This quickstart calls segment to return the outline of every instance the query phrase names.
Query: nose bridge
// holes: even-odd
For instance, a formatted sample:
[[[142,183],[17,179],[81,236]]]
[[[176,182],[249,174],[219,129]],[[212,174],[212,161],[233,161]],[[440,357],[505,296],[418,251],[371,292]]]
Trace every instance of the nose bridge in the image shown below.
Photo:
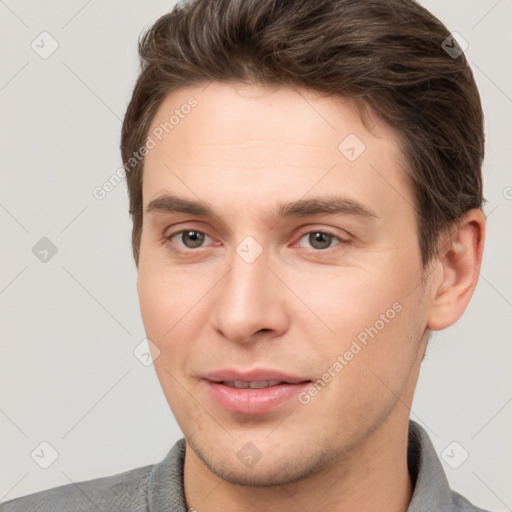
[[[267,267],[269,263],[268,252],[264,250],[262,246],[251,237],[247,237],[234,249],[230,262],[230,270],[223,281],[216,298],[214,321],[216,329],[222,332],[224,336],[239,342],[251,341],[253,335],[262,329],[278,331],[284,328],[286,319],[279,296],[276,292],[275,278]]]

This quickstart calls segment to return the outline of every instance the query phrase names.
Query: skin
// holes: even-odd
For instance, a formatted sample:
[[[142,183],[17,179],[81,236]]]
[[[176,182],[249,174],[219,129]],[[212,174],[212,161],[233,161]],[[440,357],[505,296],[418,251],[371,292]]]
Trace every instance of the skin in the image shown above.
[[[167,96],[156,115],[149,133],[192,96],[199,102],[146,156],[143,189],[144,212],[137,286],[146,335],[160,351],[154,365],[164,393],[187,442],[184,477],[187,506],[199,511],[336,510],[405,511],[413,493],[406,462],[408,418],[429,331],[447,328],[463,314],[476,285],[483,252],[486,219],[480,210],[470,210],[441,242],[439,255],[426,270],[422,265],[414,211],[413,192],[401,159],[399,135],[371,113],[366,127],[352,101],[345,98],[327,98],[307,90],[213,83],[174,91]],[[397,302],[402,308],[307,405],[293,398],[268,413],[251,416],[225,411],[207,394],[202,377],[205,372],[229,367],[244,370],[271,368],[317,381],[347,349],[359,333],[373,324]],[[368,206],[376,213],[376,218],[327,214],[279,219],[274,214],[277,204],[335,193]],[[166,193],[209,204],[216,216],[205,218],[192,214],[144,211],[149,202]],[[355,134],[367,147],[352,163],[337,148],[348,134]],[[250,235],[258,242],[264,252],[250,265],[236,253],[237,246]],[[256,446],[262,456],[251,468],[241,463],[236,453],[248,442]],[[179,230],[197,230],[206,235],[197,249]],[[309,232],[333,232],[324,249],[310,239]]]

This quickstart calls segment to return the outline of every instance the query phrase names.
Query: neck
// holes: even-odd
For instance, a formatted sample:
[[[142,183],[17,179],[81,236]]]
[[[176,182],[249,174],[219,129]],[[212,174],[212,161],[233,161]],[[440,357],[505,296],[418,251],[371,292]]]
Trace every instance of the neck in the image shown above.
[[[391,414],[378,428],[348,454],[341,455],[335,463],[321,472],[302,480],[285,485],[268,487],[235,486],[219,478],[209,470],[187,444],[184,471],[184,485],[188,510],[196,510],[202,512],[233,512],[241,510],[252,512],[259,512],[270,510],[291,512],[309,510],[349,511],[360,510],[387,512],[405,511],[411,499],[413,490],[407,466],[408,416]]]

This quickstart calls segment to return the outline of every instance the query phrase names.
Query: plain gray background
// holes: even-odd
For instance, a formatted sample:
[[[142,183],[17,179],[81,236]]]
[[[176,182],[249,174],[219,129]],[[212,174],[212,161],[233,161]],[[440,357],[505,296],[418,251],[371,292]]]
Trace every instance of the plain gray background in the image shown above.
[[[136,293],[136,269],[131,256],[128,200],[124,181],[100,202],[91,193],[120,167],[119,143],[121,123],[138,71],[137,37],[175,3],[156,0],[141,2],[67,0],[33,1],[0,0],[0,148],[0,210],[1,232],[0,301],[1,312],[0,403],[0,501],[56,486],[107,475],[160,461],[181,434],[168,407],[151,365],[145,367],[132,351],[145,339]],[[512,511],[512,408],[511,341],[512,295],[511,249],[512,183],[511,165],[512,59],[512,0],[466,1],[426,0],[422,3],[469,43],[466,51],[481,92],[486,118],[487,152],[484,170],[488,233],[480,281],[466,313],[455,326],[433,335],[418,386],[411,417],[427,428],[453,487],[483,508]],[[32,251],[44,236],[56,246],[57,253],[43,262]],[[51,462],[52,449],[40,442],[49,443],[59,456],[46,470],[39,465]],[[40,54],[51,50],[55,40],[59,47],[49,56]]]

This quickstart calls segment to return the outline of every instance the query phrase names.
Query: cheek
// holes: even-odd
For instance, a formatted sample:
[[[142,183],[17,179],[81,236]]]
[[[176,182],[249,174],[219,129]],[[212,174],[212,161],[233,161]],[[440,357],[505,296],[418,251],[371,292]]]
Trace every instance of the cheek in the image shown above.
[[[418,309],[410,297],[405,301],[403,295],[399,301],[393,300],[398,296],[392,292],[379,294],[358,293],[342,297],[328,309],[324,321],[330,324],[336,334],[330,343],[323,342],[311,347],[312,359],[318,358],[322,362],[317,367],[318,398],[312,398],[312,410],[323,417],[331,429],[338,431],[341,424],[345,429],[357,431],[361,423],[370,424],[378,418],[384,418],[401,399],[410,387],[410,378],[417,362],[417,353],[421,335],[421,322],[417,320]]]
[[[338,269],[334,272],[327,275],[308,278],[302,277],[298,279],[296,292],[303,300],[334,333],[338,339],[346,339],[355,336],[366,327],[374,323],[393,306],[395,302],[403,300],[403,294],[396,282],[390,282],[386,272],[379,272],[375,269],[365,268],[348,267]],[[389,317],[394,317],[395,310],[389,312]]]
[[[399,277],[388,269],[351,268],[342,270],[326,279],[316,280],[316,287],[310,287],[306,299],[319,320],[330,329],[322,343],[311,347],[312,352],[320,355],[325,371],[337,361],[338,356],[342,356],[347,366],[353,367],[350,373],[363,381],[376,381],[372,370],[393,388],[405,380],[416,357],[416,352],[424,327],[424,312],[422,308],[419,288],[413,293],[411,284],[416,282],[412,269],[408,274],[405,269]],[[303,280],[304,291],[308,283]]]
[[[159,358],[155,361],[155,367],[158,371],[159,365],[164,364],[168,366],[169,353],[172,344],[172,352],[174,356],[180,349],[176,334],[181,327],[186,312],[182,310],[187,302],[187,289],[182,289],[168,276],[172,275],[160,269],[158,265],[139,266],[138,293],[141,315],[147,337],[159,348],[160,352]],[[175,293],[178,288],[180,293]]]
[[[154,337],[162,340],[178,319],[186,314],[187,304],[189,310],[197,293],[197,276],[190,275],[181,268],[171,266],[165,253],[160,247],[151,247],[149,243],[145,244],[143,239],[141,246],[141,258],[139,263],[137,288],[142,318],[148,334],[151,332]]]
[[[204,319],[208,317],[206,309],[208,307],[207,292],[212,286],[209,279],[204,273],[200,277],[196,272],[192,273],[186,269],[172,268],[167,264],[160,264],[155,260],[146,260],[143,265],[139,265],[138,293],[141,315],[147,336],[161,351],[160,356],[155,363],[156,368],[158,363],[175,368],[184,364],[188,354],[192,352],[193,345],[201,341],[201,331],[205,325]]]
[[[168,317],[173,308],[169,308],[170,296],[167,288],[162,282],[157,280],[155,275],[151,273],[139,271],[138,293],[141,313],[142,318],[148,337],[158,343],[162,338],[162,334],[170,328],[170,323],[173,319]]]
[[[184,372],[190,347],[190,338],[185,338],[180,342],[180,332],[192,328],[192,323],[188,323],[185,309],[187,290],[176,294],[177,285],[155,266],[139,266],[138,292],[141,314],[147,338],[157,347],[158,357],[154,358],[153,365],[165,396],[172,410],[179,409],[186,398],[183,394],[183,390],[179,383],[183,381]]]

